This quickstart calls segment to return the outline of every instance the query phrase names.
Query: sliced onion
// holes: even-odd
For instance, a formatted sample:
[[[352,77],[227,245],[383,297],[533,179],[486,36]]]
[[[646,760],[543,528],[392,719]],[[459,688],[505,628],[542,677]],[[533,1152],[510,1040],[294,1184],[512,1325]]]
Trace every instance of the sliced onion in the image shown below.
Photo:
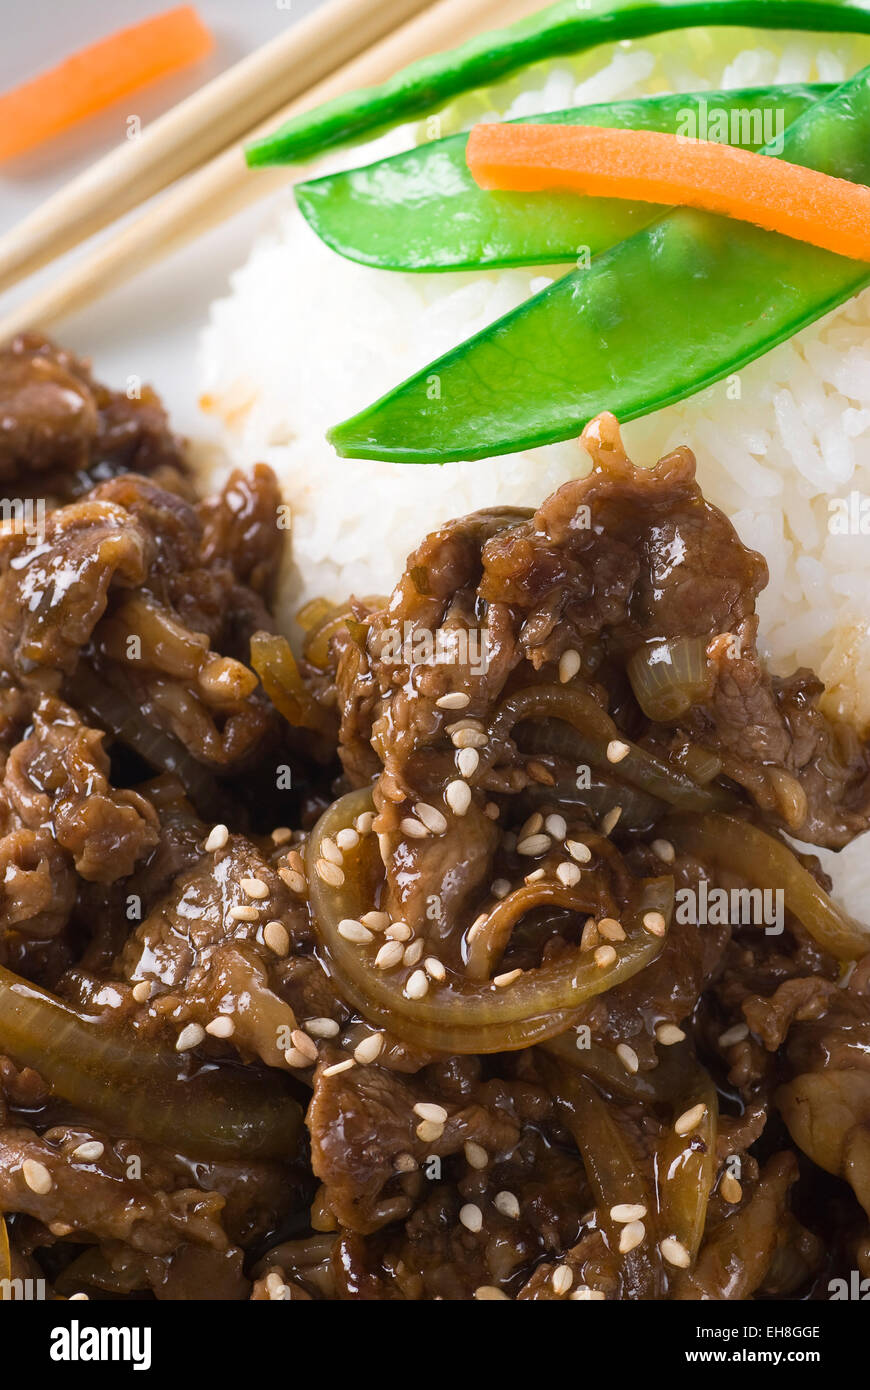
[[[601,1096],[594,1085],[578,1072],[556,1063],[544,1064],[551,1092],[580,1152],[595,1199],[598,1225],[610,1250],[618,1253],[622,1226],[613,1219],[611,1212],[614,1206],[639,1203],[651,1211],[654,1206],[654,1197],[639,1154],[633,1152],[624,1129],[616,1119],[614,1106]],[[664,1283],[662,1265],[655,1246],[648,1240],[621,1257],[623,1277],[633,1296],[651,1300],[662,1298]]]
[[[206,1064],[191,1070],[191,1059],[146,1042],[108,1020],[88,1017],[54,996],[0,967],[0,1052],[37,1071],[57,1096],[103,1123],[112,1132],[152,1141],[179,1152],[205,1157],[290,1157],[297,1151],[302,1131],[302,1112],[276,1073],[265,1074],[250,1067]]]
[[[733,805],[733,799],[721,788],[700,787],[682,771],[667,764],[640,746],[624,738],[614,721],[590,694],[577,688],[542,684],[524,688],[507,697],[491,722],[489,732],[495,749],[508,741],[515,726],[525,720],[561,720],[575,731],[571,755],[577,762],[608,771],[609,776],[628,783],[680,810],[700,811]],[[613,741],[625,744],[629,751],[617,764],[607,758],[608,747]],[[564,733],[561,751],[564,757]]]
[[[408,999],[403,990],[413,968],[401,966],[389,972],[378,971],[374,963],[378,940],[366,947],[348,941],[337,932],[342,919],[357,919],[376,905],[383,872],[375,836],[364,837],[344,858],[344,882],[339,888],[328,884],[316,873],[323,840],[353,825],[355,819],[373,806],[370,788],[347,794],[331,806],[316,824],[308,845],[308,875],[316,928],[326,965],[342,995],[370,1022],[388,1029],[410,1043],[434,1051],[466,1054],[516,1050],[556,1035],[578,1019],[583,1003],[637,973],[661,953],[665,938],[651,936],[641,925],[643,914],[656,909],[670,922],[674,896],[672,878],[649,879],[642,884],[637,909],[627,922],[627,940],[614,944],[615,963],[601,969],[590,951],[573,950],[558,960],[525,972],[503,988],[450,972],[446,981],[434,983],[423,999]]]
[[[666,722],[677,720],[695,704],[701,702],[709,694],[712,684],[712,671],[707,659],[705,639],[701,638],[678,637],[670,639],[653,639],[640,646],[627,663],[626,669],[637,702],[650,720]]]
[[[614,1053],[599,1045],[578,1049],[572,1032],[544,1044],[544,1051],[558,1059],[562,1069],[588,1076],[599,1086],[637,1104],[667,1106],[671,1113],[671,1128],[655,1157],[655,1195],[658,1212],[657,1239],[675,1238],[685,1247],[694,1263],[704,1234],[708,1204],[715,1177],[718,1118],[718,1098],[712,1079],[694,1056],[688,1044],[668,1047],[655,1070],[629,1074]],[[689,1134],[680,1137],[672,1126],[679,1116],[700,1103],[705,1107],[702,1117]]]
[[[699,818],[677,816],[667,817],[659,831],[684,852],[697,857],[703,862],[739,875],[756,888],[783,892],[785,908],[799,920],[819,946],[841,960],[858,959],[870,950],[870,929],[850,916],[837,905],[786,845],[750,822],[717,813],[711,813]]]
[[[595,911],[598,905],[596,895],[565,887],[559,883],[540,881],[519,887],[494,906],[483,923],[467,935],[467,956],[466,973],[470,979],[481,981],[489,979],[507,947],[513,929],[523,916],[540,907],[554,906],[571,911],[584,918]]]
[[[290,646],[284,637],[259,630],[251,638],[251,665],[256,672],[270,700],[291,725],[323,733],[334,732],[334,722],[309,691],[303,679]]]

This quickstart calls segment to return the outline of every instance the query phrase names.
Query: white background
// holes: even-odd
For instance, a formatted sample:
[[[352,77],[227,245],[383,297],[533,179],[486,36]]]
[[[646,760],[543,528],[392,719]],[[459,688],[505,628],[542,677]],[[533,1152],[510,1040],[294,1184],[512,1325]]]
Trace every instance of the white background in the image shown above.
[[[150,380],[164,397],[179,428],[197,433],[201,427],[196,408],[195,345],[210,300],[226,290],[228,272],[245,258],[252,239],[273,215],[274,200],[265,200],[222,227],[57,328],[54,334],[73,349],[92,356],[99,374],[119,385],[129,372]],[[0,165],[0,230],[5,231],[50,194],[124,138],[126,118],[133,112],[146,124],[210,78],[318,7],[316,0],[274,0],[195,0],[197,9],[216,37],[216,50],[202,62],[145,89],[25,157]],[[0,0],[0,89],[6,90],[108,33],[170,7],[174,0]],[[16,290],[0,298],[0,308],[10,307],[20,295]],[[47,271],[29,281],[23,293],[43,281]]]

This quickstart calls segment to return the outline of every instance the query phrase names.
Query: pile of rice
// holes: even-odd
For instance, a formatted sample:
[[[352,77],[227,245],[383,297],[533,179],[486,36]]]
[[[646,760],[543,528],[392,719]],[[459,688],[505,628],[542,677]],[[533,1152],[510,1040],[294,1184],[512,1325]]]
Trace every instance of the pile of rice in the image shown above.
[[[421,535],[452,516],[496,503],[531,506],[589,465],[584,453],[571,442],[493,459],[435,467],[339,460],[325,440],[325,430],[548,284],[569,267],[425,275],[389,273],[347,262],[319,243],[287,195],[287,207],[232,280],[230,295],[215,304],[201,343],[201,389],[219,422],[224,460],[210,466],[213,483],[232,466],[265,459],[276,470],[292,510],[292,555],[282,579],[279,611],[291,637],[294,614],[307,599],[388,592]],[[831,498],[870,499],[870,290],[740,373],[738,400],[723,382],[684,403],[627,426],[623,435],[636,462],[649,462],[683,441],[696,451],[704,493],[730,515],[745,542],[763,552],[770,567],[770,585],[760,603],[763,649],[777,671],[810,664],[824,676],[830,705],[870,727],[870,534],[831,534]],[[697,91],[781,82],[840,81],[870,61],[870,39],[699,29],[646,41],[604,46],[575,59],[537,66],[496,87],[462,97],[433,121],[413,123],[320,162],[315,174],[363,164],[475,123],[660,92]],[[863,896],[859,876],[838,874],[841,887]]]

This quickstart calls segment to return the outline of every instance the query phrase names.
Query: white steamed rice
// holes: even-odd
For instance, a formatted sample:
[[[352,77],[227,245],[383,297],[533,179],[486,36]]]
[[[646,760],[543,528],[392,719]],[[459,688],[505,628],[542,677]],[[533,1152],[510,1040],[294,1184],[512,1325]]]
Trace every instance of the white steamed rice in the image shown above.
[[[532,505],[589,464],[575,442],[478,462],[421,467],[337,459],[324,439],[326,429],[513,307],[567,268],[419,275],[382,272],[346,261],[321,245],[287,197],[287,207],[232,280],[230,296],[216,303],[201,344],[201,387],[219,421],[226,459],[211,468],[214,483],[230,466],[264,460],[275,468],[292,509],[292,557],[281,580],[280,611],[291,636],[293,614],[309,597],[388,592],[421,535],[449,517],[494,504]],[[811,664],[829,684],[829,704],[870,727],[870,535],[830,533],[831,498],[870,497],[870,290],[740,373],[740,399],[724,383],[625,428],[624,437],[637,462],[650,462],[681,441],[695,449],[704,493],[730,515],[744,540],[764,553],[770,568],[770,585],[760,603],[763,648],[776,670]],[[447,134],[475,123],[657,92],[705,90],[779,82],[842,80],[870,60],[870,40],[836,36],[754,35],[731,29],[689,31],[644,42],[605,46],[573,60],[538,66],[489,91],[467,95],[440,115],[440,133]],[[322,161],[316,173],[365,163],[432,138],[437,130],[424,120]],[[858,912],[870,880],[859,846],[839,859],[838,886]]]

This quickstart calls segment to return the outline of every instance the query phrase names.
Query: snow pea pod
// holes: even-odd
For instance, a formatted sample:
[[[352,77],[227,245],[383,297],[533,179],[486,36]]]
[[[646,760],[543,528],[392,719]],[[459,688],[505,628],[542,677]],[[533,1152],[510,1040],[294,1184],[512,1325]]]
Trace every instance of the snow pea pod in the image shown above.
[[[617,199],[583,198],[560,192],[532,194],[482,191],[466,165],[467,133],[457,134],[366,166],[296,185],[295,194],[299,208],[320,239],[346,258],[379,268],[410,271],[436,271],[576,261],[580,253],[597,254],[657,219],[667,208]],[[833,89],[831,85],[809,84],[662,96],[577,107],[522,120],[532,124],[565,124],[651,130],[723,140],[755,151]]]
[[[577,436],[588,421],[605,408],[625,422],[682,399],[746,365],[870,284],[870,266],[746,224],[692,209],[676,209],[591,262],[589,269],[574,271],[429,366],[329,433],[339,455],[420,463],[489,457]],[[858,183],[870,184],[870,65],[786,129],[781,157]]]
[[[532,63],[591,48],[600,43],[630,39],[697,25],[747,25],[767,29],[800,29],[825,32],[870,33],[870,3],[866,0],[561,0],[557,4],[501,30],[483,33],[461,47],[414,62],[382,85],[349,93],[291,119],[275,132],[248,145],[245,155],[250,166],[301,162],[335,146],[358,140],[371,132],[430,111],[459,94],[496,81]]]

